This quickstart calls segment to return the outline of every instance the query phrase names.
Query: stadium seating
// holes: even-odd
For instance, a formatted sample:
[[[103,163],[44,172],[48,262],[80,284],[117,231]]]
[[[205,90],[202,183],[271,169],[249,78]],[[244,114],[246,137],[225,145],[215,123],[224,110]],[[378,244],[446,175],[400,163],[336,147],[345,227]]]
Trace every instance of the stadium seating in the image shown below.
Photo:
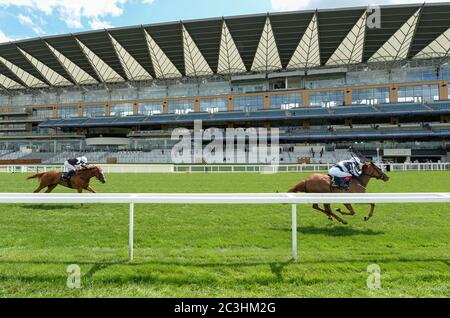
[[[429,111],[430,109],[426,107],[426,106],[422,104],[408,103],[399,103],[397,104],[381,104],[376,106],[380,111],[385,112],[406,112],[425,111]]]

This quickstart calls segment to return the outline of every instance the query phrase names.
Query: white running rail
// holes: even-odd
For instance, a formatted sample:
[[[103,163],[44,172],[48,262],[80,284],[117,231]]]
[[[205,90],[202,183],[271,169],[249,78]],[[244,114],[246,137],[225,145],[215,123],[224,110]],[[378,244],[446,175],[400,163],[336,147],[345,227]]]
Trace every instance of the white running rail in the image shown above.
[[[282,165],[189,165],[155,164],[151,165],[145,164],[99,164],[106,173],[297,173],[306,172],[304,173],[327,172],[332,166],[332,164],[304,164]],[[380,166],[386,171],[393,171],[397,172],[410,171],[450,171],[450,163],[405,163],[403,164],[381,164]],[[0,172],[9,173],[30,173],[43,172],[51,170],[64,170],[63,165],[0,165]]]
[[[191,193],[181,194],[123,194],[119,193],[101,194],[41,194],[19,193],[0,193],[0,204],[72,204],[76,203],[105,204],[129,204],[129,260],[133,260],[134,220],[134,204],[258,204],[290,204],[292,208],[292,259],[297,261],[297,204],[350,203],[415,203],[419,204],[438,203],[450,203],[450,193],[389,193],[367,194],[302,194],[280,193],[273,194],[269,193],[245,194],[195,194]]]

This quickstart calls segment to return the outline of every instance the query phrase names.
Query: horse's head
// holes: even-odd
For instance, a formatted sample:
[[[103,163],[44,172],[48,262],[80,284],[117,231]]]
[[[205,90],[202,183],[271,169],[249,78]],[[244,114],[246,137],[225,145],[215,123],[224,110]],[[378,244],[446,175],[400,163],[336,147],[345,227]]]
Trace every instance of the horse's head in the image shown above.
[[[377,180],[381,180],[385,182],[389,181],[390,178],[383,172],[381,168],[376,165],[371,161],[368,161],[363,164],[363,169],[362,169],[364,174],[373,178],[376,178]]]
[[[104,175],[103,170],[101,168],[97,167],[93,166],[95,167],[90,167],[89,170],[91,170],[92,175],[97,178],[100,182],[104,184],[106,183],[106,179]]]

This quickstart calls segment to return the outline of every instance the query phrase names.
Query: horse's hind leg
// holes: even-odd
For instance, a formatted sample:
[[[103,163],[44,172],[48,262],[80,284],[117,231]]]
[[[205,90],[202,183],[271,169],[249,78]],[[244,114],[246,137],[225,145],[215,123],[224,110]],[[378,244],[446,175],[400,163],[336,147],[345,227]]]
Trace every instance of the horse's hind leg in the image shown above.
[[[371,206],[370,210],[369,215],[365,217],[365,221],[369,221],[372,217],[374,212],[375,206],[375,204],[371,204]]]
[[[351,204],[345,204],[345,206],[349,212],[344,212],[339,208],[336,209],[336,211],[343,215],[344,215],[354,216],[356,214]]]
[[[313,210],[314,209],[323,213],[327,215],[328,219],[331,221],[333,220],[332,216],[325,210],[320,208],[321,207],[317,204],[314,204],[313,206]]]
[[[324,204],[324,207],[328,214],[335,218],[335,219],[343,224],[348,224],[348,222],[344,220],[332,212],[331,205],[329,204]]]
[[[41,182],[38,187],[34,190],[34,193],[38,193],[47,186],[43,186],[42,183],[43,182]]]
[[[55,189],[57,185],[56,184],[54,185],[50,185],[48,186],[46,191],[44,192],[46,193],[50,193]]]

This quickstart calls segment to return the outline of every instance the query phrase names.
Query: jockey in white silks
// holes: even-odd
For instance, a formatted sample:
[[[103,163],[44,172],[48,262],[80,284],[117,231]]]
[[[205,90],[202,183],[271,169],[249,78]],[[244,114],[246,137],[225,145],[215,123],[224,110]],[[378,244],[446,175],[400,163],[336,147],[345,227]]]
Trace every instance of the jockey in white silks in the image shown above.
[[[329,174],[332,179],[332,187],[342,189],[348,191],[350,185],[353,177],[358,177],[362,175],[362,161],[358,158],[355,157],[351,159],[339,162],[329,169]]]
[[[87,158],[84,156],[66,160],[64,163],[64,167],[67,169],[67,173],[64,173],[63,176],[64,179],[69,180],[74,174],[75,176],[76,170],[80,167],[81,167],[85,168],[87,164]]]

